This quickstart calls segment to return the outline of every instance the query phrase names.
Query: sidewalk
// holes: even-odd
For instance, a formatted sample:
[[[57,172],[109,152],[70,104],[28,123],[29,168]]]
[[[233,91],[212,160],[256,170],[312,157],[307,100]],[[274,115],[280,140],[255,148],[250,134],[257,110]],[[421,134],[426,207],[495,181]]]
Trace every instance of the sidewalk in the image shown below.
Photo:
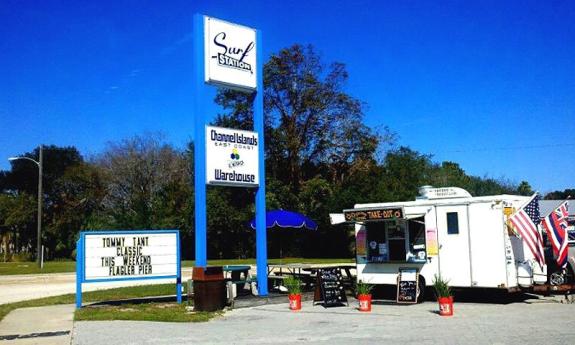
[[[74,305],[57,305],[53,306],[39,307],[17,309],[9,313],[0,323],[0,344],[26,345],[31,344],[54,345],[69,345],[71,342],[71,337],[73,326]]]

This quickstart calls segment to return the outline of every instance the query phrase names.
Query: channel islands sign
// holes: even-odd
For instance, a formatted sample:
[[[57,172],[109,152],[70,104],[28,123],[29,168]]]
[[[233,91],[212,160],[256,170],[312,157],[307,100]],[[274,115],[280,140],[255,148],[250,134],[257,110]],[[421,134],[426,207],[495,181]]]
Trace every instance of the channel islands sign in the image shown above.
[[[95,231],[81,232],[77,245],[77,254],[76,275],[77,283],[76,302],[78,309],[81,305],[81,299],[82,283],[92,283],[114,281],[154,279],[175,279],[177,300],[181,302],[181,276],[179,230],[139,230],[137,231]]]
[[[214,185],[220,185],[250,187],[258,187],[259,183],[259,161],[258,152],[259,138],[256,132],[224,128],[218,127],[206,126],[206,178],[207,184]]]

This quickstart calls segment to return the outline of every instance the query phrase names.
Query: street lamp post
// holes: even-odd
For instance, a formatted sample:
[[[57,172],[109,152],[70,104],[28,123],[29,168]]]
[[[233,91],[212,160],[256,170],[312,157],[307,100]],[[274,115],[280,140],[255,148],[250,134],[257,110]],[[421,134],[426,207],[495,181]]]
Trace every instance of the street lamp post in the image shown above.
[[[40,268],[42,267],[41,256],[42,256],[41,233],[42,209],[42,172],[43,152],[43,148],[41,144],[39,147],[39,160],[37,161],[31,158],[22,156],[18,157],[12,157],[8,158],[9,161],[22,160],[29,160],[35,163],[38,167],[38,191],[37,214],[37,263]]]

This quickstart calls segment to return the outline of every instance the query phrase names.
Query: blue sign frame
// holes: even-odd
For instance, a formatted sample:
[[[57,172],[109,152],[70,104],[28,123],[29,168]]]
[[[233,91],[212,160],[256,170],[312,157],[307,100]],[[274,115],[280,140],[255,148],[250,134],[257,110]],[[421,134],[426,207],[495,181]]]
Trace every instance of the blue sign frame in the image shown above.
[[[116,231],[110,230],[105,231],[86,231],[80,232],[80,237],[76,243],[76,308],[81,308],[82,304],[82,283],[88,283],[111,282],[119,281],[142,280],[176,279],[176,291],[177,303],[182,303],[181,262],[180,235],[179,230],[120,230]],[[95,235],[128,235],[136,233],[159,234],[176,234],[176,246],[177,250],[176,254],[177,262],[177,275],[171,275],[147,277],[126,277],[106,279],[85,279],[85,240],[86,236]]]

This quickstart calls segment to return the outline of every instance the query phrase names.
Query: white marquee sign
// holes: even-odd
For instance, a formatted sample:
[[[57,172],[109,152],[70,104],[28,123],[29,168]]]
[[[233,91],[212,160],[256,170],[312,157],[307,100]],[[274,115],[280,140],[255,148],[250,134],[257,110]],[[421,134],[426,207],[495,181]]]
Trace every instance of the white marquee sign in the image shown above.
[[[255,90],[257,85],[256,60],[256,30],[251,28],[246,27],[205,16],[204,19],[204,40],[205,82],[212,84],[221,85],[251,92]]]
[[[207,184],[252,187],[256,187],[259,185],[258,134],[255,132],[223,128],[219,127],[206,126],[206,176]]]
[[[148,232],[92,233],[86,232],[84,240],[84,282],[93,281],[135,279],[175,276],[179,276],[179,257],[178,234],[174,232]]]

